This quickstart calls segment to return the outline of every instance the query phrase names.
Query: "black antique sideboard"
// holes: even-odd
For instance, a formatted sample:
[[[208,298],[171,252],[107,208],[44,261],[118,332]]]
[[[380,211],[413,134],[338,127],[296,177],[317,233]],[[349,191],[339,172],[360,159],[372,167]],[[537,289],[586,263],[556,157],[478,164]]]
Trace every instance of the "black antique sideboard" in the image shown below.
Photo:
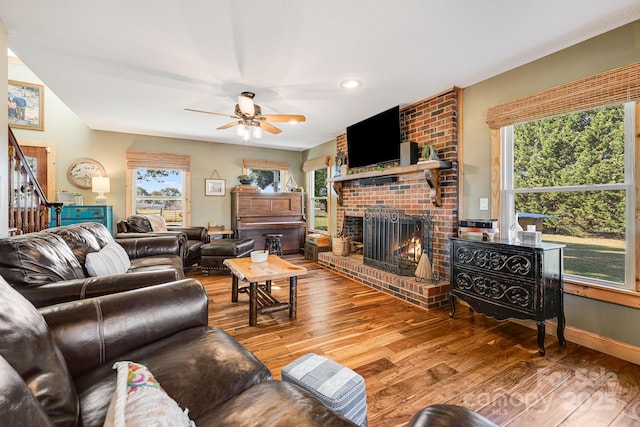
[[[451,307],[450,318],[455,315],[455,297],[463,300],[475,311],[499,320],[511,318],[533,320],[537,323],[537,341],[539,354],[544,355],[545,319],[557,318],[557,337],[562,346],[566,345],[564,334],[565,321],[563,303],[563,282],[562,275],[563,249],[566,245],[545,243],[534,245],[515,243],[499,240],[491,242],[467,238],[450,238],[451,270],[451,282],[450,299]]]

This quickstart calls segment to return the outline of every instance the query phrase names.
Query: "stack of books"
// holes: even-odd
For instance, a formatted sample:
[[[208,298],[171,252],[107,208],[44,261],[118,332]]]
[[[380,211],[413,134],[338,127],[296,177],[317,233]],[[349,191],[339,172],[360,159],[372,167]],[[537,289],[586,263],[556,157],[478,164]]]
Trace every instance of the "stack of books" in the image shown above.
[[[307,242],[313,244],[317,246],[329,246],[329,236],[320,234],[311,234],[307,235]]]

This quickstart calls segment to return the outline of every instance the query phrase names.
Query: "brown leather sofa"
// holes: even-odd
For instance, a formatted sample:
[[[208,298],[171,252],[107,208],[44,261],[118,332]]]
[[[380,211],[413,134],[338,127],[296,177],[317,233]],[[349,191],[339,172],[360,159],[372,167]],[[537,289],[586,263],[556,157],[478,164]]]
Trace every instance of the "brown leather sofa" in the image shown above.
[[[189,267],[200,262],[201,246],[208,242],[208,233],[206,227],[198,226],[178,226],[166,225],[167,231],[154,231],[149,221],[145,215],[131,215],[125,220],[119,221],[116,225],[117,231],[116,238],[122,239],[134,237],[176,235],[180,236],[180,242],[182,251],[184,268]]]
[[[208,300],[202,284],[192,278],[175,282],[37,309],[13,289],[0,282],[0,356],[5,359],[0,365],[0,390],[9,390],[11,398],[0,399],[0,412],[6,425],[102,426],[116,386],[116,371],[112,368],[114,361],[124,360],[132,361],[146,365],[169,396],[189,411],[189,417],[199,426],[283,425],[294,426],[354,426],[351,422],[332,411],[310,394],[289,383],[274,380],[268,368],[233,338],[222,330],[207,326]]]
[[[267,367],[232,337],[220,329],[207,326],[209,300],[201,283],[193,279],[184,279],[169,283],[37,309],[0,277],[0,396],[0,410],[3,425],[91,427],[102,426],[116,387],[116,372],[112,367],[115,361],[133,361],[147,366],[166,393],[182,407],[189,410],[189,417],[199,426],[355,426],[352,422],[335,413],[315,397],[291,383],[275,380]],[[455,406],[439,405],[435,409],[426,408],[413,418],[409,426],[445,425],[494,426],[489,421],[467,409]]]
[[[180,249],[177,237],[171,236],[116,240],[127,251],[131,264],[129,271],[123,274],[90,277],[85,265],[86,255],[91,252],[97,252],[115,239],[103,224],[90,222],[46,229],[42,231],[0,239],[0,275],[37,307],[43,306],[162,283],[184,278]]]

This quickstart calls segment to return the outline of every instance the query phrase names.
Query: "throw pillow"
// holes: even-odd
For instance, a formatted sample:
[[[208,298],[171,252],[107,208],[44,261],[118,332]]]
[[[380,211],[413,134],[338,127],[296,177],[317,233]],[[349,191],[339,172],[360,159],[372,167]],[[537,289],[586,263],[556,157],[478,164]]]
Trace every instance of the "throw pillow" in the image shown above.
[[[195,427],[194,423],[188,418],[188,409],[183,411],[175,400],[168,396],[146,366],[130,361],[115,362],[113,367],[117,370],[116,389],[106,416],[104,427],[169,426]]]
[[[166,232],[167,230],[166,222],[162,216],[153,214],[147,214],[145,216],[149,222],[149,223],[151,227],[152,231],[159,232]]]
[[[86,259],[85,266],[89,275],[92,276],[101,276],[126,273],[129,269],[131,265],[130,260],[124,248],[116,242],[111,242],[99,251],[86,254]]]

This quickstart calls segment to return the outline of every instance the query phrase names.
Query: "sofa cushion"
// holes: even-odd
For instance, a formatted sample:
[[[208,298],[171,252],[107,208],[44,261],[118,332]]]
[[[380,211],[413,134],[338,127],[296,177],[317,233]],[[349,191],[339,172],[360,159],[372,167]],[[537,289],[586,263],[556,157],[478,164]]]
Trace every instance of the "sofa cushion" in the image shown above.
[[[86,278],[82,266],[61,237],[52,233],[36,232],[0,239],[0,275],[15,288],[34,288],[47,284],[59,281]]]
[[[131,259],[131,264],[129,272],[140,272],[155,271],[171,269],[177,271],[177,277],[182,278],[184,277],[183,266],[183,262],[181,257],[177,255],[158,255]]]
[[[123,274],[127,272],[131,266],[131,262],[126,252],[122,246],[115,242],[113,242],[108,244],[103,248],[97,252],[88,253],[86,256],[86,261],[85,265],[88,273],[91,276],[102,276],[116,274]]]
[[[65,361],[60,351],[54,342],[44,318],[35,307],[0,277],[0,354],[22,378],[54,424],[60,426],[76,426],[78,417],[78,398]]]
[[[128,231],[138,233],[147,233],[153,231],[149,222],[145,215],[133,215],[129,217],[128,216],[127,221]]]
[[[182,410],[176,401],[167,395],[153,375],[146,366],[130,361],[121,361],[114,364],[116,371],[116,390],[108,410],[104,427],[133,427],[150,425],[184,427],[194,426],[188,417],[188,410]]]
[[[167,394],[189,410],[189,417],[198,423],[198,417],[227,400],[260,382],[269,380],[273,377],[267,367],[245,348],[227,333],[217,328],[203,327],[195,327],[176,334],[121,356],[118,360],[132,360],[144,365],[152,372]],[[82,423],[83,427],[102,426],[116,386],[116,379],[111,368],[112,364],[108,363],[76,379],[76,384],[82,408]]]
[[[293,384],[275,380],[257,384],[230,399],[199,417],[192,417],[198,426],[234,427],[238,426],[261,425],[296,426],[315,427],[319,426],[328,427],[336,427],[345,426],[358,427],[353,422],[333,411],[310,393]],[[460,424],[449,424],[458,426]]]
[[[103,224],[91,222],[68,225],[68,226],[55,227],[44,230],[44,232],[52,233],[61,236],[71,250],[78,261],[81,265],[85,265],[86,261],[86,254],[98,251],[114,240],[107,228]]]

